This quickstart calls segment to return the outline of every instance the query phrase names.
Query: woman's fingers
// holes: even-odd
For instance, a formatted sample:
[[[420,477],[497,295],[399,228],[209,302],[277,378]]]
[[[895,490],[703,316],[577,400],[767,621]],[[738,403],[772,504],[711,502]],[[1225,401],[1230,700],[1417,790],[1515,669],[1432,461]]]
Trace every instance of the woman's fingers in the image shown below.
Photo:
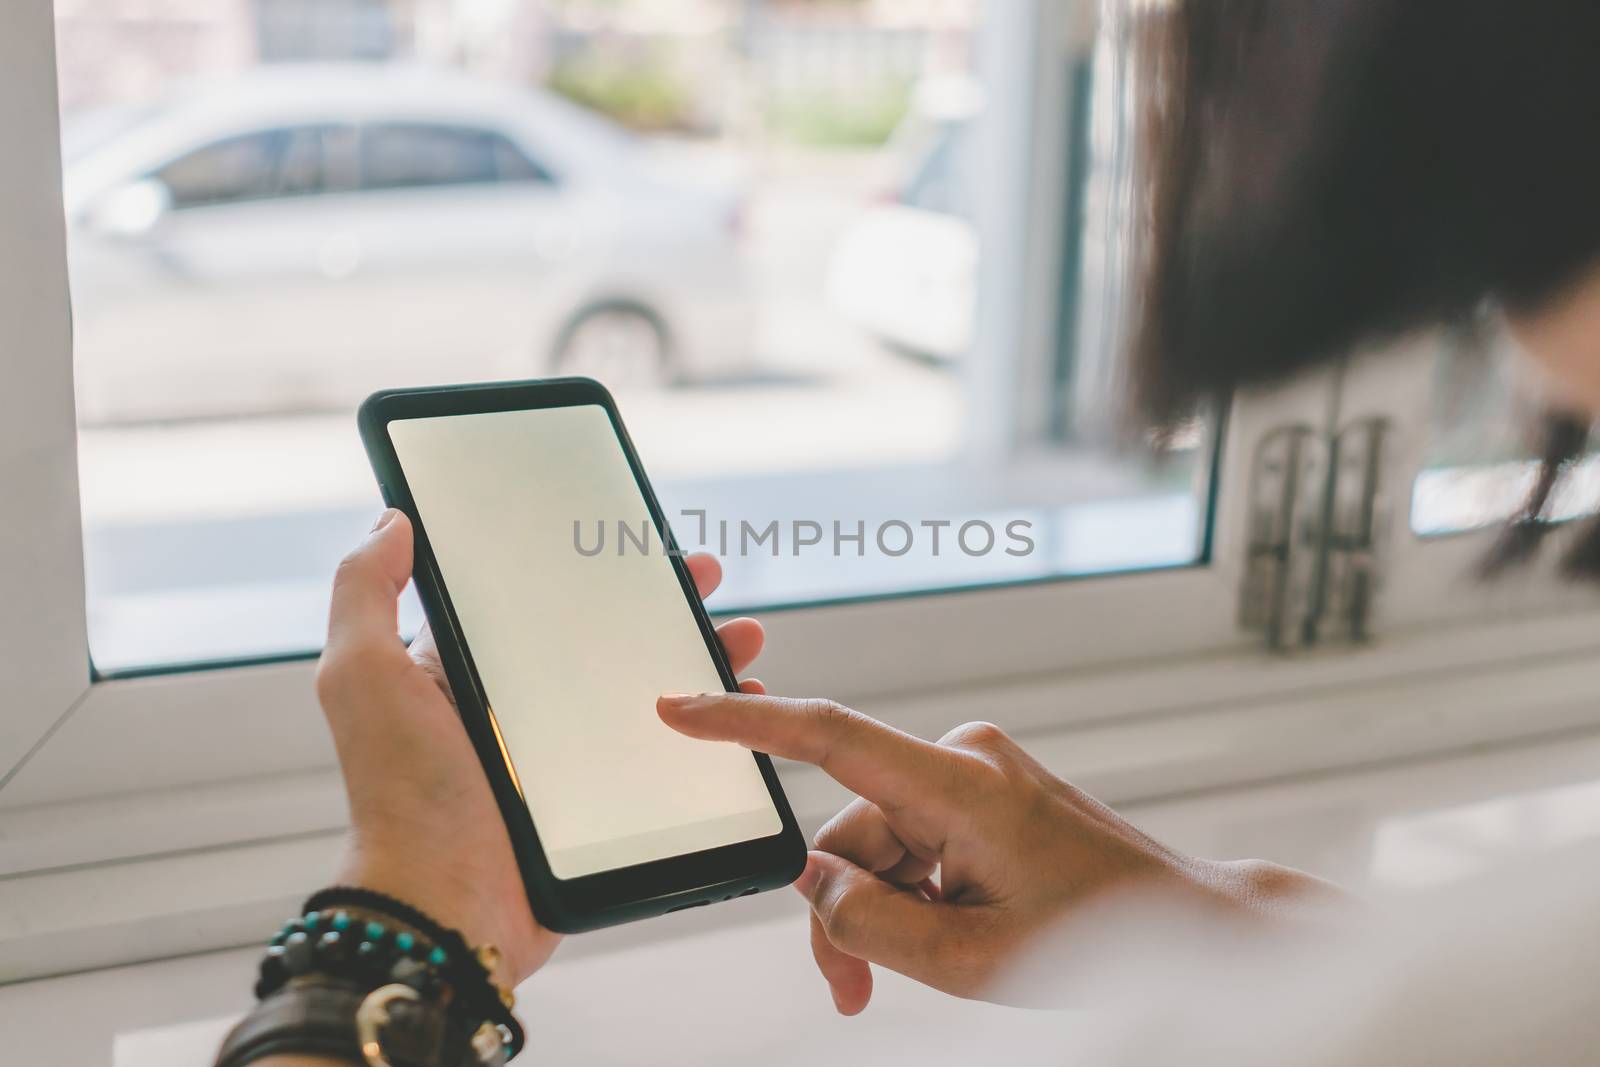
[[[905,880],[901,884],[915,886],[928,877],[935,864],[911,853],[890,827],[881,810],[871,802],[858,798],[827,823],[816,835],[815,842],[818,849],[845,859],[889,881]],[[844,951],[829,941],[820,918],[813,912],[811,919],[811,947],[818,969],[828,983],[837,1010],[843,1015],[854,1015],[863,1010],[870,999],[873,984],[870,967],[867,962]]]
[[[764,632],[759,622],[749,618],[737,618],[724,623],[717,627],[718,634],[733,671],[737,674],[747,669],[759,655],[764,645]],[[684,558],[702,601],[709,596],[721,585],[722,569],[717,557],[706,553],[695,553]]]
[[[454,707],[455,703],[453,692],[443,668],[439,652],[429,624],[425,623],[409,646],[410,657],[429,677]]]
[[[814,959],[828,986],[837,1011],[844,1016],[858,1015],[870,1002],[873,986],[873,978],[870,965],[865,961],[842,951],[830,942],[819,916],[813,911],[809,917],[811,946]]]
[[[722,577],[722,569],[720,563],[715,556],[704,552],[688,555],[684,561],[694,581],[697,591],[702,599],[709,597],[720,585]]]
[[[732,670],[737,674],[749,668],[764,648],[765,636],[763,627],[757,620],[750,618],[737,618],[719,625],[716,630]]]
[[[988,906],[959,905],[930,901],[921,891],[895,886],[850,861],[826,852],[813,851],[796,887],[808,900],[830,946],[846,955],[878,964],[955,995],[970,996],[978,991],[987,972],[984,953],[975,950],[985,930],[994,924]],[[847,984],[858,980],[841,970],[837,972]],[[839,1009],[856,1006],[853,1000]]]
[[[959,779],[959,754],[919,739],[830,701],[735,694],[665,695],[658,702],[658,713],[666,723],[687,736],[711,740],[734,741],[750,749],[816,765],[854,793],[874,802],[892,817],[896,811],[914,805],[923,813],[939,815],[961,804],[963,787]]]
[[[411,576],[412,544],[410,523],[403,513],[391,508],[381,514],[365,540],[341,561],[335,575],[331,599],[328,644],[329,649],[354,641],[364,642],[377,637],[397,638],[397,598]]]
[[[903,841],[877,806],[866,801],[856,800],[817,834],[815,844],[818,849],[846,858],[888,882],[906,888],[921,888],[938,867],[937,860],[918,853]]]
[[[405,651],[397,632],[397,598],[410,577],[412,558],[411,526],[403,513],[389,508],[379,518],[366,539],[340,563],[333,583],[327,644],[318,666],[317,685],[325,705],[337,704],[339,696],[369,692],[391,656],[403,665]]]
[[[865,869],[881,875],[900,864],[909,854],[906,846],[890,827],[881,810],[871,802],[858,797],[826,823],[817,833],[814,840],[817,849],[845,858]],[[924,875],[908,884],[914,884]]]

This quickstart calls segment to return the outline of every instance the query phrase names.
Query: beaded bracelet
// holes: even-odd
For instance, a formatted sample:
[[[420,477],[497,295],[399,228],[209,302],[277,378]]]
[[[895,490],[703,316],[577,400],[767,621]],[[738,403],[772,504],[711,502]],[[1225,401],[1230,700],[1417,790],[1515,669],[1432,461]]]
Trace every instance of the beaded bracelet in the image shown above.
[[[403,901],[375,890],[351,886],[332,886],[314,893],[302,905],[302,912],[322,911],[342,905],[379,913],[411,927],[433,944],[430,956],[442,951],[443,959],[435,963],[452,976],[456,986],[464,991],[467,1007],[505,1028],[512,1037],[512,1056],[521,1050],[524,1040],[522,1027],[511,1011],[514,1004],[513,992],[495,984],[493,975],[500,958],[499,950],[490,943],[471,949],[461,934]]]
[[[338,886],[313,895],[303,908],[304,914],[285,925],[270,941],[254,992],[263,1001],[295,979],[334,978],[362,986],[397,984],[413,989],[423,1000],[437,1002],[481,1023],[472,1040],[485,1062],[503,1062],[520,1053],[525,1041],[523,1028],[510,1010],[515,1000],[510,992],[495,985],[492,975],[499,954],[491,945],[472,950],[458,933],[445,927],[408,905],[374,891]]]

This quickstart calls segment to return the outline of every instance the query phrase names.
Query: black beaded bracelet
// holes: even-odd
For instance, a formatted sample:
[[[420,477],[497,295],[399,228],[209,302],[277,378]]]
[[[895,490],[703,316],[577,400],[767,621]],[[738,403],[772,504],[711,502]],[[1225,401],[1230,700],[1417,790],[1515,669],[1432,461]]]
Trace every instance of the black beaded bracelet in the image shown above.
[[[442,969],[448,958],[441,948],[403,929],[392,930],[380,920],[360,913],[353,915],[343,909],[329,913],[312,911],[286,925],[271,941],[262,962],[255,992],[258,999],[266,999],[293,978],[317,972],[358,981],[393,981],[405,984],[432,1000],[446,987]]]
[[[396,983],[413,989],[424,1001],[437,1002],[464,1017],[484,1022],[487,1037],[498,1032],[506,1060],[518,1054],[526,1041],[523,1028],[511,1011],[513,996],[493,983],[493,969],[498,953],[489,945],[474,951],[460,934],[405,903],[375,891],[352,887],[332,887],[313,895],[304,903],[302,916],[289,922],[269,943],[255,991],[258,999],[265,1001],[293,981],[313,976],[342,980],[366,988]]]
[[[331,886],[313,894],[303,903],[302,912],[323,911],[341,906],[358,908],[381,913],[415,928],[433,942],[435,955],[442,953],[444,959],[435,961],[450,978],[464,1000],[465,1007],[504,1028],[510,1037],[511,1056],[515,1056],[525,1044],[524,1028],[511,1012],[512,998],[510,991],[500,991],[493,982],[493,964],[482,957],[483,952],[498,957],[498,951],[489,946],[475,951],[459,932],[439,922],[410,904],[382,892],[358,886]]]
[[[321,911],[342,906],[382,912],[427,934],[433,941],[449,950],[454,949],[460,959],[473,956],[465,940],[458,932],[441,924],[418,909],[396,898],[375,890],[352,886],[331,886],[312,894],[302,905],[301,912]]]

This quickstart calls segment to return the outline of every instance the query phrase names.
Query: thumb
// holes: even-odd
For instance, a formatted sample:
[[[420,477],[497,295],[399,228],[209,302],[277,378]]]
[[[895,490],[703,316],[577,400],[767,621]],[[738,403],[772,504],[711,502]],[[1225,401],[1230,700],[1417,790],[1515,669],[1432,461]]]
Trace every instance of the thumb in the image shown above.
[[[341,562],[335,576],[331,600],[328,649],[355,646],[367,641],[397,639],[396,602],[410,576],[413,558],[412,525],[403,513],[391,507],[382,514],[365,540]]]
[[[812,851],[805,871],[794,885],[808,900],[829,942],[841,952],[891,969],[930,986],[961,996],[971,996],[978,990],[977,976],[987,970],[976,956],[979,924],[989,920],[982,906],[964,906],[927,900],[918,890],[901,888],[842,858],[826,852]]]

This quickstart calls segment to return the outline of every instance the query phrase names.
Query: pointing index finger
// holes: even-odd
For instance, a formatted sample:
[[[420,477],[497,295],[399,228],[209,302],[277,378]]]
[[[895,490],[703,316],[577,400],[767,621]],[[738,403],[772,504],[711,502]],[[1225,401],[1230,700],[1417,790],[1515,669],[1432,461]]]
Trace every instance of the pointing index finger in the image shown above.
[[[845,787],[890,812],[914,803],[938,805],[951,779],[950,752],[834,702],[820,699],[799,699],[750,694],[718,693],[698,695],[667,695],[658,699],[658,713],[669,726],[693,738],[736,742],[753,750],[816,765]]]

